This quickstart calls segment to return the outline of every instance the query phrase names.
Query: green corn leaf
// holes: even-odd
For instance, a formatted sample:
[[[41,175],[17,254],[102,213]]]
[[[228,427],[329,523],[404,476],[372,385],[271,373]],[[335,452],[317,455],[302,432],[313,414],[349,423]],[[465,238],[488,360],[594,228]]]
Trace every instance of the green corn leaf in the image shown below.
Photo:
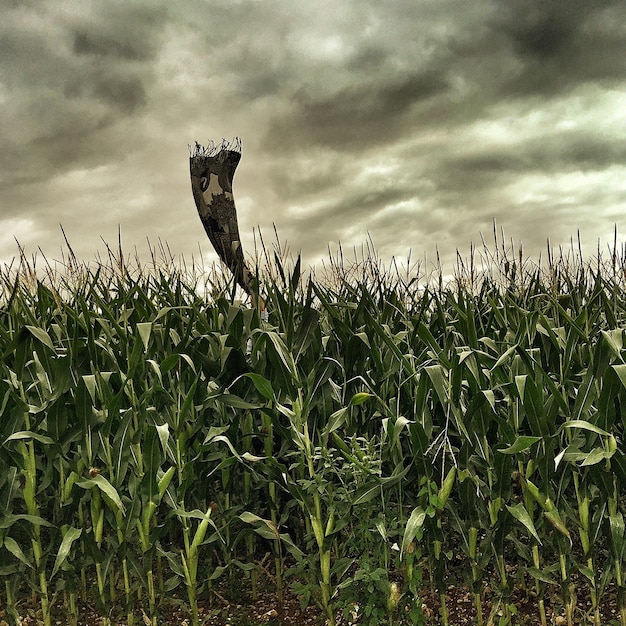
[[[553,507],[549,510],[544,510],[544,515],[553,527],[561,533],[571,541],[570,533],[562,519],[557,509]]]
[[[281,338],[276,332],[270,331],[266,331],[264,334],[268,337],[285,368],[289,373],[291,375],[292,381],[296,382],[299,378],[293,356]]]
[[[333,412],[328,419],[328,423],[324,431],[327,436],[343,426],[347,421],[349,417],[350,413],[349,408],[345,407]]]
[[[292,291],[295,292],[300,279],[301,269],[301,257],[302,256],[298,255],[290,281],[290,286]]]
[[[255,530],[257,533],[267,539],[279,539],[280,535],[279,531],[273,521],[259,517],[259,516],[250,512],[244,512],[238,516],[244,523],[253,524],[259,524]]]
[[[141,339],[144,346],[144,351],[147,351],[153,326],[152,322],[144,322],[136,324],[136,327]]]
[[[100,474],[92,478],[81,481],[77,481],[75,484],[84,489],[90,489],[97,488],[110,500],[121,513],[124,514],[124,506],[117,491],[105,477]]]
[[[196,377],[185,397],[181,406],[178,417],[178,427],[182,427],[183,424],[188,417],[191,413],[193,408],[193,402],[199,378]]]
[[[244,376],[248,377],[252,381],[255,386],[257,390],[265,399],[270,400],[275,400],[275,394],[272,386],[269,380],[259,374],[248,372]]]
[[[382,520],[380,520],[376,522],[376,529],[378,530],[379,534],[384,542],[388,541],[389,537],[385,524]]]
[[[554,467],[556,471],[562,460],[576,463],[586,458],[587,454],[580,451],[579,445],[571,445],[566,448],[556,455],[554,461]]]
[[[557,579],[548,568],[540,569],[533,567],[529,567],[525,569],[529,575],[538,580],[550,584],[557,584],[558,580]]]
[[[53,351],[55,351],[54,345],[47,331],[42,328],[29,325],[24,326],[30,333],[34,337],[44,345],[49,348]]]
[[[216,437],[223,434],[228,431],[230,427],[227,425],[223,426],[211,426],[207,434],[204,442],[205,444],[209,443]]]
[[[166,558],[169,567],[172,571],[177,576],[184,579],[185,575],[184,569],[181,563],[180,558],[178,554],[173,552],[164,550],[159,542],[157,545],[157,550],[158,554]],[[138,568],[140,566],[137,564]]]
[[[188,354],[182,353],[176,354],[171,354],[161,361],[160,365],[160,369],[162,374],[166,374],[179,364],[180,361],[183,360],[188,364],[192,371],[196,374],[196,369],[192,359]]]
[[[191,519],[196,519],[202,521],[208,520],[212,522],[211,515],[211,510],[209,507],[208,513],[204,512],[199,509],[195,509],[190,511],[187,511],[181,508],[174,508],[174,514],[180,518]]]
[[[87,390],[88,390],[92,403],[96,403],[97,386],[96,375],[85,375],[81,377]]]
[[[289,492],[304,510],[306,510],[309,515],[314,512],[314,505],[312,496],[308,493],[295,481],[288,478],[286,474],[283,474],[283,478],[285,482],[285,485]]]
[[[430,347],[442,365],[447,368],[451,367],[451,363],[447,358],[444,351],[437,342],[435,338],[426,324],[421,321],[417,329],[417,334],[422,341]]]
[[[292,556],[299,562],[304,556],[304,554],[293,541],[288,533],[280,533],[273,522],[246,511],[239,516],[242,521],[255,526],[255,532],[261,536],[269,540],[277,540],[282,542]]]
[[[582,574],[592,583],[594,583],[596,577],[592,569],[583,565],[578,565],[577,570]]]
[[[225,443],[231,452],[234,458],[240,461],[243,460],[241,456],[236,450],[231,442],[229,438],[223,435],[212,435],[210,430],[207,436],[204,441],[203,445],[209,445],[221,442]]]
[[[519,397],[523,400],[525,393],[525,387],[527,379],[527,375],[515,375],[515,383],[516,387]]]
[[[78,529],[70,527],[65,534],[56,556],[55,561],[51,575],[52,579],[67,558],[70,552],[72,544],[82,535],[82,529]]]
[[[622,557],[626,543],[625,539],[626,531],[626,527],[622,513],[619,511],[609,516],[609,524],[611,536],[611,540],[614,554],[618,558]]]
[[[229,568],[230,563],[229,565],[223,566],[217,566],[209,577],[208,580],[216,580],[222,576]],[[256,569],[256,564],[252,564],[254,569],[255,567]]]
[[[381,340],[394,355],[402,365],[407,375],[411,376],[415,374],[415,370],[411,362],[398,346],[397,342],[386,327],[381,324],[369,311],[365,310],[364,313],[367,325]],[[445,356],[435,341],[436,349],[443,362],[447,363]],[[421,323],[418,333],[422,333],[430,335],[430,331]]]
[[[20,561],[30,568],[32,569],[33,565],[17,543],[13,538],[9,537],[4,537],[3,543],[7,550]]]
[[[581,466],[589,466],[594,465],[612,457],[615,451],[606,450],[602,448],[593,448],[590,452],[585,454],[581,464]]]
[[[352,504],[356,506],[370,501],[380,494],[381,485],[379,480],[374,480],[360,487],[356,490],[354,499]]]
[[[197,375],[196,367],[193,361],[190,356],[185,353],[180,353],[179,352],[178,357],[187,363],[194,374],[195,375]]]
[[[447,381],[444,376],[444,372],[441,365],[434,365],[428,366],[425,369],[432,383],[437,396],[442,405],[444,406],[448,405],[449,397],[446,386]]]
[[[312,346],[320,346],[320,343],[313,344],[317,336],[321,339],[321,332],[318,336],[320,312],[308,305],[303,313],[301,324],[294,339],[294,345],[295,361],[298,362],[303,354]]]
[[[257,404],[255,404],[248,402],[233,394],[221,394],[215,397],[218,401],[227,406],[240,409],[256,409],[261,407]]]
[[[132,435],[133,412],[129,410],[124,414],[113,439],[112,456],[112,460],[113,466],[112,471],[112,475],[117,483],[123,480],[129,460],[130,454],[130,439]]]
[[[609,349],[613,356],[621,360],[621,351],[623,347],[623,329],[612,329],[607,331],[602,330],[601,334],[605,344]]]
[[[527,416],[533,432],[538,433],[542,436],[547,437],[550,435],[545,407],[545,399],[543,393],[543,389],[540,389],[532,377],[527,377],[524,386],[524,394],[522,398],[522,402]]]
[[[511,358],[518,350],[519,344],[515,344],[506,350],[498,359],[495,364],[491,367],[491,371],[495,370],[495,369],[503,364]]]
[[[29,522],[29,523],[37,526],[54,527],[54,524],[38,516],[26,514],[7,514],[0,517],[0,529],[4,529],[9,528],[21,520]]]
[[[245,453],[241,454],[241,458],[245,461],[255,463],[266,460],[266,457],[254,455],[248,452],[243,452]]]
[[[144,474],[142,482],[142,491],[147,497],[149,501],[156,502],[158,493],[158,481],[157,476],[164,457],[159,432],[154,425],[148,426],[144,441],[141,447],[144,470]]]
[[[362,404],[367,401],[370,397],[374,397],[374,395],[370,393],[364,392],[360,392],[353,395],[350,401],[350,406],[357,406]]]
[[[165,423],[160,425],[155,425],[156,431],[157,431],[163,454],[165,456],[167,453],[169,437],[169,423]]]
[[[584,416],[589,414],[592,408],[595,399],[592,391],[595,389],[596,381],[592,368],[589,368],[578,390],[574,407],[571,416],[572,420],[580,420]]]
[[[533,445],[538,442],[542,440],[542,437],[534,436],[519,436],[512,445],[507,448],[497,449],[497,451],[503,454],[507,454],[511,455],[526,451]]]
[[[172,311],[191,311],[193,307],[187,306],[166,306],[159,310],[157,314],[154,319],[155,322],[165,316]]]
[[[423,525],[426,518],[426,514],[422,507],[416,507],[412,512],[406,525],[401,546],[400,557],[402,559],[403,554],[412,541],[414,540],[419,530]]]
[[[155,360],[151,359],[147,359],[147,361],[146,361],[151,367],[155,373],[159,381],[160,386],[163,387],[163,378],[160,366],[159,365]]]
[[[54,445],[55,443],[53,439],[44,435],[30,431],[20,431],[13,434],[6,439],[4,443],[5,444],[11,441],[26,440],[35,440],[43,444],[48,445]]]
[[[495,393],[491,390],[482,390],[481,392],[487,401],[493,412],[495,414],[497,413],[496,408],[496,400]]]
[[[89,390],[85,381],[85,377],[81,377],[75,390],[75,406],[76,414],[82,432],[85,433],[87,432],[93,416],[93,396]]]
[[[527,529],[540,545],[542,544],[541,540],[537,532],[532,519],[530,515],[522,503],[519,503],[514,506],[507,505],[507,508],[513,517],[523,524],[526,529]]]
[[[450,495],[455,482],[456,474],[456,467],[452,466],[448,472],[438,493],[439,507],[442,511],[445,507],[448,499]]]
[[[409,426],[412,422],[403,416],[399,415],[396,419],[394,423],[393,428],[391,439],[391,446],[400,446],[400,437],[403,430]]]
[[[400,471],[395,471],[391,476],[383,478],[377,478],[363,485],[356,490],[352,503],[354,506],[366,503],[370,501],[380,494],[380,490],[385,487],[390,487],[402,480],[411,469],[411,465],[410,464]]]
[[[196,551],[203,542],[210,525],[215,530],[215,534],[213,537],[219,538],[224,544],[224,540],[211,516],[212,510],[210,506],[205,513],[198,509],[190,511],[185,511],[179,508],[175,509],[174,513],[180,518],[195,519],[200,520],[193,537],[191,547],[191,551]]]
[[[571,420],[563,423],[557,432],[560,432],[565,429],[578,428],[596,433],[602,436],[610,436],[610,433],[587,421],[583,420]]]
[[[176,354],[171,354],[161,361],[159,368],[162,374],[166,374],[179,364],[180,359],[180,355]]]
[[[616,373],[623,386],[626,388],[626,365],[624,364],[617,364],[612,366],[613,371]]]

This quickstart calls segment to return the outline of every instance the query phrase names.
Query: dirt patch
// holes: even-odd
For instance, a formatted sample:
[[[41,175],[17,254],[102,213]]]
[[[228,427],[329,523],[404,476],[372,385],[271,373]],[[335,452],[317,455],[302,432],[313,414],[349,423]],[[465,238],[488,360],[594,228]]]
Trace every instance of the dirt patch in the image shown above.
[[[200,623],[204,626],[311,626],[325,624],[322,611],[317,606],[301,607],[300,598],[288,591],[282,604],[271,589],[260,589],[255,600],[243,587],[235,592],[223,588],[212,593],[212,601],[200,605]],[[487,588],[482,598],[483,623],[507,623],[506,618],[510,616],[510,623],[519,626],[540,625],[538,599],[533,590],[516,589],[505,603],[497,599],[496,594]],[[476,611],[472,594],[466,586],[450,586],[446,591],[446,603],[450,626],[468,626],[476,624]],[[191,626],[191,617],[183,599],[173,597],[159,606],[158,626]],[[421,606],[425,626],[441,625],[441,604],[438,594],[427,592],[423,597]],[[553,626],[565,626],[567,622],[559,594],[555,592],[544,597],[547,623]],[[600,613],[602,625],[618,624],[619,614],[615,590],[604,592]],[[38,604],[32,599],[26,599],[17,606],[22,626],[40,626],[43,622]],[[90,603],[80,603],[78,626],[102,626],[104,621],[100,612]],[[586,593],[576,598],[574,624],[591,624],[592,606],[590,597]],[[62,602],[56,601],[52,613],[54,626],[65,626],[71,623]],[[120,606],[110,611],[111,625],[128,626],[127,617],[120,612]],[[338,615],[337,623],[341,626],[356,625],[367,622],[361,614],[355,619]],[[140,606],[134,612],[134,626],[149,624],[148,618]],[[0,626],[8,626],[10,622],[5,610],[0,607]],[[410,624],[408,618],[399,614],[395,623],[401,626]]]

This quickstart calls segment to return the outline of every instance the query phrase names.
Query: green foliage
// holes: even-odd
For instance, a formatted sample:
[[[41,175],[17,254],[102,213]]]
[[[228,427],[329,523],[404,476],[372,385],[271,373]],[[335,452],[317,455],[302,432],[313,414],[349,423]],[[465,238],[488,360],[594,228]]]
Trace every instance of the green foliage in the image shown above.
[[[382,268],[374,255],[350,266],[334,260],[325,278],[306,277],[298,260],[292,266],[278,255],[265,267],[264,295],[270,321],[232,297],[229,284],[169,265],[148,271],[114,258],[91,269],[71,258],[64,274],[23,265],[0,274],[0,576],[4,583],[0,602],[16,622],[15,600],[29,588],[40,598],[44,621],[50,624],[50,598],[63,597],[70,620],[77,621],[77,598],[91,598],[105,615],[112,605],[130,625],[143,613],[156,626],[162,600],[172,593],[185,593],[194,624],[199,624],[198,601],[210,595],[219,576],[233,585],[243,574],[254,592],[259,574],[270,571],[280,595],[285,581],[307,602],[317,602],[332,625],[338,611],[363,623],[427,624],[421,601],[426,593],[440,597],[440,623],[449,623],[445,593],[451,579],[460,579],[471,591],[477,623],[513,623],[515,608],[510,599],[516,586],[535,586],[540,620],[546,625],[545,589],[557,592],[570,625],[579,611],[573,583],[586,585],[591,599],[590,622],[602,624],[601,606],[609,585],[617,586],[622,623],[626,625],[624,416],[626,412],[626,305],[623,260],[613,254],[608,264],[549,256],[547,268],[514,258],[498,242],[494,251],[485,250],[483,272],[462,263],[449,283]],[[496,596],[497,615],[482,615],[487,589]],[[257,566],[269,551],[274,564]]]

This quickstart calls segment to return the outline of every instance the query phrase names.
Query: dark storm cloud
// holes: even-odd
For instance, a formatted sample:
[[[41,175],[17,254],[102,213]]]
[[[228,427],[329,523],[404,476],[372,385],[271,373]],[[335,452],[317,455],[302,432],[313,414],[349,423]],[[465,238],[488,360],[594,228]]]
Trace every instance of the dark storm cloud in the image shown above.
[[[126,3],[118,0],[112,2],[92,4],[91,10],[83,14],[67,14],[65,21],[70,30],[73,52],[78,55],[83,55],[105,57],[111,60],[115,59],[144,62],[153,60],[158,53],[162,42],[162,31],[166,24],[169,16],[167,8],[159,6],[159,2],[144,2]]]
[[[383,193],[370,196],[372,203],[365,203],[355,190],[343,188],[347,200],[335,204],[337,226],[344,224],[343,215],[363,214],[363,223],[382,233],[381,241],[393,243],[390,232],[409,234],[401,239],[408,244],[411,232],[417,245],[424,245],[419,232],[429,232],[441,243],[486,230],[496,215],[526,239],[536,238],[542,232],[566,235],[576,223],[584,223],[584,213],[593,214],[592,205],[615,206],[624,201],[623,193],[604,195],[602,176],[589,179],[589,193],[565,187],[577,172],[597,172],[626,165],[622,123],[616,136],[611,133],[610,122],[592,117],[563,131],[554,127],[581,117],[581,111],[557,110],[535,120],[528,110],[540,112],[549,100],[560,96],[587,99],[592,107],[601,104],[583,96],[589,84],[620,84],[626,74],[625,54],[616,59],[606,49],[626,51],[622,24],[626,23],[625,5],[611,2],[590,6],[586,3],[523,3],[496,3],[497,10],[476,33],[477,37],[470,41],[452,31],[448,41],[422,65],[422,73],[436,75],[440,83],[421,107],[419,99],[395,113],[387,101],[378,113],[373,105],[371,118],[358,112],[377,102],[377,89],[384,89],[386,76],[377,75],[368,82],[370,97],[353,88],[353,108],[331,96],[328,107],[338,119],[317,115],[315,103],[297,101],[294,126],[288,125],[286,136],[322,143],[332,150],[354,153],[376,145],[388,150],[398,139],[413,140],[417,153],[428,134],[446,129],[448,135],[441,144],[427,145],[424,158],[407,158],[405,171],[413,171],[414,180],[398,180],[394,199]],[[525,127],[507,134],[504,122],[502,140],[477,141],[465,130],[493,117],[497,110],[499,115],[529,117]],[[397,211],[387,209],[402,199],[415,199],[413,208]],[[418,189],[416,178],[429,181],[430,190]],[[528,181],[528,190],[510,185],[517,179]],[[332,204],[321,210],[331,220]],[[555,209],[548,212],[540,207],[554,203]],[[425,198],[429,211],[418,209]],[[543,186],[534,196],[531,186]],[[456,90],[455,80],[461,80],[461,88]],[[305,227],[315,228],[313,219]],[[521,192],[517,200],[509,196]],[[473,47],[473,56],[465,56]]]
[[[308,90],[304,90],[294,95],[292,112],[287,119],[281,116],[270,125],[268,137],[283,139],[279,146],[300,144],[308,145],[321,144],[336,150],[348,151],[393,140],[406,131],[407,119],[416,105],[444,92],[449,87],[444,75],[434,70],[406,76],[400,76],[391,80],[379,78],[377,83],[367,82],[342,89],[327,97],[320,98]]]
[[[495,18],[491,21],[492,35],[496,40],[502,35],[524,67],[518,73],[505,82],[505,87],[519,93],[532,93],[553,94],[581,83],[623,79],[626,75],[626,34],[622,26],[626,21],[626,5],[620,0],[600,0],[594,3],[583,0],[513,0],[496,4],[498,8]]]
[[[593,237],[625,211],[626,129],[624,121],[626,72],[626,3],[616,0],[356,0],[295,3],[290,0],[193,0],[167,4],[165,0],[42,2],[7,2],[0,28],[0,141],[0,228],[58,238],[59,221],[87,257],[100,236],[116,238],[118,223],[131,246],[148,238],[167,240],[178,253],[196,253],[198,240],[207,248],[189,189],[187,143],[241,135],[245,151],[234,183],[244,247],[248,250],[253,226],[272,233],[273,227],[308,259],[324,257],[328,243],[361,244],[369,233],[384,255],[465,249],[491,228],[494,217],[509,232],[542,246],[547,236],[568,238],[578,223]],[[74,235],[88,229],[94,238]]]
[[[533,140],[517,145],[515,150],[502,148],[471,152],[465,155],[442,160],[438,165],[439,169],[453,185],[462,188],[478,187],[486,184],[488,179],[534,172],[548,174],[566,171],[575,171],[600,170],[618,164],[626,166],[626,145],[620,140],[595,136],[584,132],[570,136],[551,137],[543,144]]]
[[[81,29],[74,33],[73,42],[73,52],[78,55],[92,55],[101,57],[116,58],[133,61],[148,61],[152,55],[151,46],[146,46],[146,42],[136,38],[136,33],[127,32],[126,36],[119,37],[119,32],[111,33],[92,32]]]
[[[77,163],[94,166],[116,156],[115,143],[128,150],[128,128],[124,128],[123,119],[139,112],[147,104],[149,87],[153,79],[151,66],[158,51],[165,13],[147,6],[140,10],[121,3],[65,4],[65,10],[55,11],[55,3],[39,3],[30,7],[21,5],[5,13],[4,26],[0,26],[0,45],[4,54],[2,79],[8,88],[10,97],[5,105],[2,126],[5,146],[1,160],[4,177],[23,175],[30,169],[32,178],[39,182]],[[28,159],[15,162],[13,155],[20,150],[29,155]]]
[[[564,52],[572,42],[591,13],[605,3],[590,3],[586,1],[540,0],[511,0],[500,4],[500,18],[495,21],[495,26],[510,38],[517,53],[524,57],[537,58],[543,60],[552,58]]]
[[[399,203],[405,200],[413,199],[414,195],[407,189],[396,189],[391,187],[383,190],[374,189],[366,189],[359,193],[350,196],[339,202],[334,202],[325,206],[318,206],[315,212],[301,217],[296,215],[292,217],[293,223],[304,232],[310,232],[316,229],[324,229],[330,220],[340,228],[350,225],[362,220],[367,221],[372,218],[385,207]]]
[[[141,109],[147,102],[146,88],[141,76],[132,72],[125,75],[119,73],[112,73],[105,69],[95,75],[89,71],[86,76],[80,78],[81,73],[68,79],[65,86],[64,94],[68,100],[78,102],[92,100],[104,105],[108,109],[107,122],[114,124],[119,115],[127,116]]]
[[[511,0],[498,3],[497,17],[492,22],[496,30],[500,30],[510,38],[517,53],[524,57],[535,58],[543,60],[565,55],[573,50],[582,49],[605,35],[621,32],[623,37],[623,20],[626,10],[621,0],[598,0],[591,2],[584,0]]]

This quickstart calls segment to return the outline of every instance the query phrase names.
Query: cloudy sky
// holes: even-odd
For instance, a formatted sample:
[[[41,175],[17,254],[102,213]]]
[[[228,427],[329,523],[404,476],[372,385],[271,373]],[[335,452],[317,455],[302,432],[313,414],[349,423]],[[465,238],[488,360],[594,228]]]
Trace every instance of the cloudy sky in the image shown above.
[[[554,246],[567,245],[579,230],[585,254],[612,243],[615,224],[621,241],[626,229],[626,3],[620,0],[187,0],[0,0],[0,261],[7,262],[18,252],[16,239],[29,255],[41,249],[49,259],[61,258],[63,227],[76,255],[88,261],[116,242],[120,226],[124,250],[146,256],[149,243],[166,242],[174,256],[213,258],[190,192],[187,144],[241,136],[244,153],[233,184],[244,248],[251,253],[253,228],[260,227],[266,242],[272,243],[274,223],[281,239],[310,266],[340,244],[348,251],[371,238],[382,258],[413,256],[433,261],[437,247],[446,263],[492,235],[494,222],[529,255],[538,255],[549,238]]]

